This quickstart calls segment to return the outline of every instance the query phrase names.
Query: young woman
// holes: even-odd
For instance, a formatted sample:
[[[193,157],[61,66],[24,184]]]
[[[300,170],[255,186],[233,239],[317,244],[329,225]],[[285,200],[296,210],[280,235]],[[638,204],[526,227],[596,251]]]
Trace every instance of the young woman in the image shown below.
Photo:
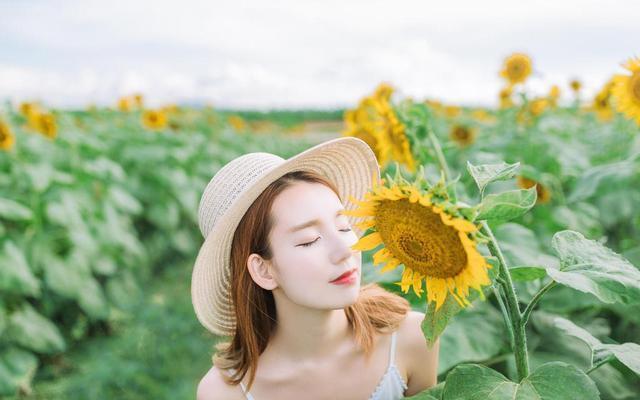
[[[373,284],[361,286],[361,253],[351,248],[363,233],[356,226],[359,218],[345,216],[342,211],[355,208],[354,204],[344,205],[351,195],[359,200],[379,175],[378,163],[365,141],[346,137],[325,142],[286,160],[268,153],[250,153],[229,162],[209,182],[200,202],[199,223],[205,240],[195,264],[192,280],[193,303],[198,319],[213,334],[232,337],[229,342],[218,344],[212,367],[197,386],[197,400],[377,399],[393,400],[418,393],[436,384],[439,345],[428,348],[420,327],[424,314],[412,310],[406,300]]]

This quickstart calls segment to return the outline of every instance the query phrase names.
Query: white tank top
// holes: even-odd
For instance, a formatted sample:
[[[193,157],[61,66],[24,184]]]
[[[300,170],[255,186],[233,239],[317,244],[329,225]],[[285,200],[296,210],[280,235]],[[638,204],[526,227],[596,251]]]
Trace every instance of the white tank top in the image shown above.
[[[397,331],[391,335],[391,344],[389,354],[389,361],[387,370],[379,382],[376,388],[369,398],[369,400],[396,400],[404,398],[404,392],[408,387],[404,381],[400,372],[395,363],[396,339]],[[245,383],[239,382],[247,400],[256,400],[246,389]],[[236,372],[234,369],[230,369],[230,375]]]

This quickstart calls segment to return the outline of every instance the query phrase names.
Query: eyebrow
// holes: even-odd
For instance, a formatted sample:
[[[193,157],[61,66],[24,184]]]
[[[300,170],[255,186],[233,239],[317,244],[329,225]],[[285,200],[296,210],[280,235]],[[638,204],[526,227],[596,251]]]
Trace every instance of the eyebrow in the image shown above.
[[[314,219],[295,226],[290,229],[286,232],[291,233],[292,233],[303,229],[312,226],[320,224],[322,222],[318,219]],[[335,215],[336,217],[342,214],[345,210],[346,209],[339,209]]]

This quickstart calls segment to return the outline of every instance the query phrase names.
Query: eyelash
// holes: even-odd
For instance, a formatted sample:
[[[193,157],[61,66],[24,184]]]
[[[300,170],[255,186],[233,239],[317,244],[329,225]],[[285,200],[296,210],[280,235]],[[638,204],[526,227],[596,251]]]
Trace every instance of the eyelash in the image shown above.
[[[307,243],[302,244],[299,246],[306,247],[307,247],[315,243],[318,239],[315,239],[314,241]],[[350,227],[349,229],[339,230],[342,232],[349,232],[351,231]]]

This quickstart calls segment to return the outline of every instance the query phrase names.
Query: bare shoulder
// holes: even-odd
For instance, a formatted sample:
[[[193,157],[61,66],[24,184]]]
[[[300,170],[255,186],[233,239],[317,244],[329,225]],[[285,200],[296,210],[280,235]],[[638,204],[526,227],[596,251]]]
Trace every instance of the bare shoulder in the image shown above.
[[[408,388],[404,396],[411,396],[437,384],[437,372],[439,352],[439,340],[431,347],[428,346],[421,327],[425,314],[417,311],[411,310],[401,324],[398,330],[398,350],[407,367],[408,383]]]
[[[237,386],[228,385],[224,380],[219,369],[214,366],[212,366],[210,370],[203,376],[198,385],[196,396],[197,400],[238,400],[243,399],[241,387]]]

